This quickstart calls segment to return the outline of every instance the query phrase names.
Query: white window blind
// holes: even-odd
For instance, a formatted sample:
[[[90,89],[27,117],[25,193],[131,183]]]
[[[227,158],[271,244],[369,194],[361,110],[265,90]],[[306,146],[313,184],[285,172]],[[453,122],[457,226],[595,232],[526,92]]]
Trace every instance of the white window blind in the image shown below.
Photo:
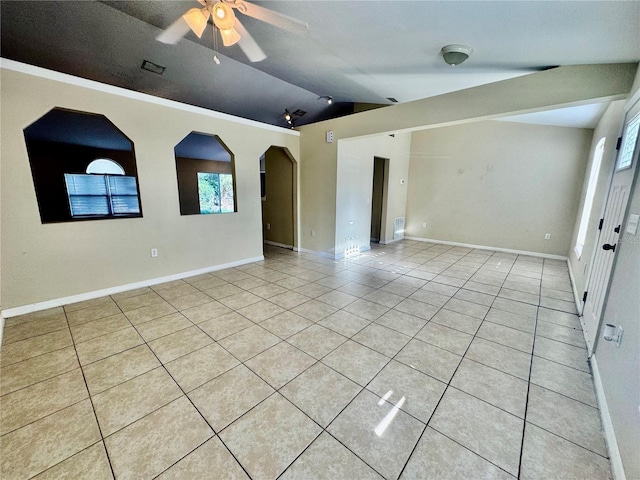
[[[65,179],[70,208],[72,217],[123,215],[139,214],[140,210],[137,189],[136,178],[131,176],[111,175],[71,174],[65,174]]]

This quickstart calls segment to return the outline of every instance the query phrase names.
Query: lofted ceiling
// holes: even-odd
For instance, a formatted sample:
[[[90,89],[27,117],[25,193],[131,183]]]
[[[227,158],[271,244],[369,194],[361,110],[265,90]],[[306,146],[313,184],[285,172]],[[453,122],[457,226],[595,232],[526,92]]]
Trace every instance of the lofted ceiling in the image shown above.
[[[1,0],[1,57],[274,125],[285,126],[284,110],[307,112],[301,116],[293,115],[296,126],[350,113],[361,104],[389,105],[391,98],[406,102],[522,75],[559,65],[640,62],[640,0],[630,1],[363,1],[261,1],[252,2],[308,23],[308,33],[295,34],[239,14],[239,18],[268,56],[265,60],[251,64],[238,46],[219,47],[220,66],[214,62],[214,42],[210,27],[199,40],[191,31],[176,45],[161,44],[154,38],[189,8],[200,6],[196,1],[41,1]],[[467,62],[454,68],[445,64],[439,52],[442,46],[454,43],[468,44],[475,50]],[[603,111],[596,108],[563,113],[564,120],[541,118],[521,120],[564,125],[592,125],[593,121],[582,117]],[[140,69],[144,59],[167,68],[162,75]],[[333,96],[334,104],[329,106],[320,96]]]

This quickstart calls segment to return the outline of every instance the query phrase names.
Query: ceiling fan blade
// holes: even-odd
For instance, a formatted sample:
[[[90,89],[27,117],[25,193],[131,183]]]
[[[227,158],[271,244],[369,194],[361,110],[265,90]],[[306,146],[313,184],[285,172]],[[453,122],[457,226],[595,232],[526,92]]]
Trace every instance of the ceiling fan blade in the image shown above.
[[[239,46],[251,62],[259,62],[265,59],[266,55],[264,52],[254,39],[245,28],[240,21],[236,18],[235,28],[241,37],[238,43]]]
[[[180,17],[166,29],[160,34],[155,38],[162,43],[171,44],[175,44],[185,36],[190,30],[189,26],[182,16]]]
[[[306,33],[309,27],[307,23],[252,3],[242,1],[244,2],[239,2],[240,5],[238,9],[241,13],[265,22],[282,29],[297,33]]]

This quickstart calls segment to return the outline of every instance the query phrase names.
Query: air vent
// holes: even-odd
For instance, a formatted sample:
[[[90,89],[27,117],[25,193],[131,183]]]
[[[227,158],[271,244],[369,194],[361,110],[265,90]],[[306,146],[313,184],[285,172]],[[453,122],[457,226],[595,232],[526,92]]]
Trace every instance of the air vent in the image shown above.
[[[395,240],[399,240],[404,239],[404,226],[405,218],[403,217],[396,217],[394,220],[394,230],[393,239]]]
[[[166,68],[166,67],[158,65],[152,62],[145,60],[144,60],[141,66],[142,69],[161,75],[163,74]]]
[[[387,97],[387,101],[388,99],[389,101],[394,103],[398,103],[398,100],[392,97]]]
[[[307,112],[300,109],[295,110],[297,111],[292,112],[292,115],[300,117],[306,114]]]

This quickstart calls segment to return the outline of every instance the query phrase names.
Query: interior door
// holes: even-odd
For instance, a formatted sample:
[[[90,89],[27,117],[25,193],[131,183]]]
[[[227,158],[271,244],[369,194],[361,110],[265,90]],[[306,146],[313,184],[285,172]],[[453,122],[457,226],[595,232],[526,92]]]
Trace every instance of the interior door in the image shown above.
[[[623,135],[606,203],[601,230],[593,259],[590,276],[588,283],[587,297],[583,309],[583,322],[587,346],[591,355],[596,343],[602,311],[606,300],[613,265],[627,207],[630,192],[638,160],[638,133],[640,125],[640,102],[637,102],[627,113]]]

